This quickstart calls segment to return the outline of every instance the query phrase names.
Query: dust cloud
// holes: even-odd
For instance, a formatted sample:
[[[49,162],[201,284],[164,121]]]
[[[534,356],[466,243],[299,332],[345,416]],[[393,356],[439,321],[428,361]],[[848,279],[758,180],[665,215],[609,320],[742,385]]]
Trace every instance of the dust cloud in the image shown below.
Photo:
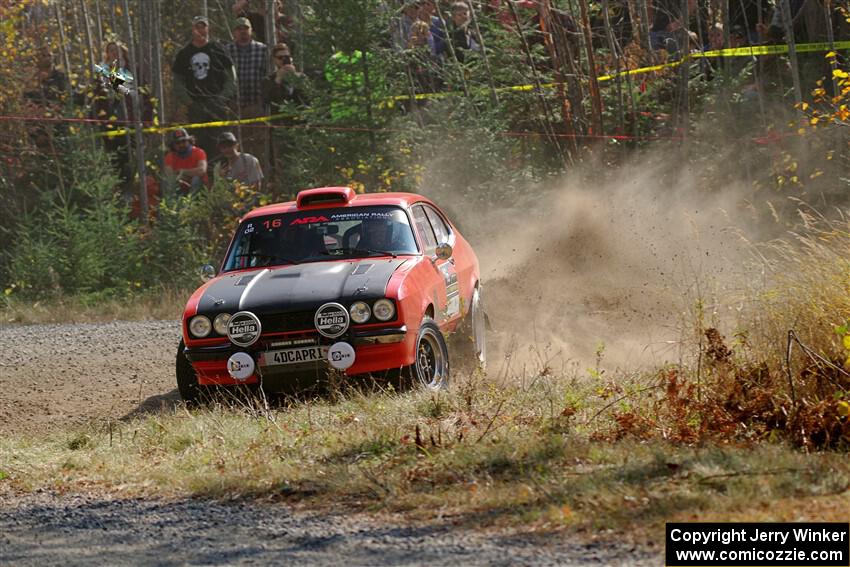
[[[503,367],[506,359],[524,359],[520,364],[572,365],[582,370],[596,365],[601,354],[602,367],[633,370],[680,359],[685,344],[692,341],[694,311],[699,299],[706,305],[703,311],[708,319],[723,315],[716,297],[727,296],[739,283],[742,265],[750,253],[742,237],[752,227],[751,212],[740,196],[748,194],[744,184],[728,184],[720,190],[697,186],[702,177],[689,166],[674,164],[668,155],[641,156],[613,171],[598,164],[586,164],[548,188],[527,187],[511,206],[483,208],[450,194],[430,195],[449,211],[477,252],[481,265],[484,303],[494,331],[488,336],[490,369]]]

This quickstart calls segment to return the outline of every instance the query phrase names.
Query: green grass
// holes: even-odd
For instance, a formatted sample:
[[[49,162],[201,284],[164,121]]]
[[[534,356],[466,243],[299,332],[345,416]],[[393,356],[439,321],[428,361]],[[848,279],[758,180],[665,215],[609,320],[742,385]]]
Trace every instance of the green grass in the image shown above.
[[[179,319],[192,290],[181,290],[165,289],[139,293],[133,293],[126,296],[96,293],[75,296],[59,295],[35,299],[20,298],[15,295],[3,296],[0,289],[0,327],[4,324],[94,323],[121,320],[172,320]]]
[[[751,513],[779,520],[804,507],[819,511],[819,520],[833,517],[818,501],[844,503],[834,510],[836,520],[850,502],[850,471],[846,454],[828,452],[807,454],[781,443],[680,445],[659,439],[643,441],[630,437],[614,442],[600,438],[613,427],[607,411],[593,419],[607,403],[593,383],[560,377],[543,377],[529,390],[472,379],[446,393],[343,392],[334,401],[315,400],[275,409],[240,403],[190,410],[183,407],[121,423],[93,424],[82,430],[52,434],[37,439],[26,435],[0,440],[1,485],[21,492],[47,487],[65,490],[101,490],[129,494],[223,498],[272,498],[312,507],[399,513],[419,522],[448,517],[456,524],[564,528],[577,531],[609,529],[652,541],[661,533],[664,521],[709,516],[746,518]]]
[[[589,371],[586,376],[558,374],[541,362],[541,370],[510,378],[461,377],[447,393],[336,390],[323,399],[296,402],[270,410],[261,405],[233,402],[190,411],[182,406],[122,422],[95,422],[86,428],[40,436],[24,433],[0,440],[0,489],[27,491],[45,487],[73,490],[95,489],[133,494],[276,499],[316,508],[400,513],[411,519],[475,525],[510,525],[583,531],[615,530],[645,541],[659,541],[666,520],[741,521],[846,520],[850,502],[850,418],[847,413],[848,373],[839,366],[850,354],[847,287],[850,264],[845,260],[850,228],[831,226],[767,248],[764,266],[772,275],[739,292],[746,300],[734,322],[711,322],[724,329],[709,328],[700,297],[683,362],[643,374]],[[60,320],[81,320],[89,313],[78,302],[64,308],[7,303],[0,315],[34,323],[41,311]],[[179,310],[185,294],[174,294],[172,300],[135,303],[125,308],[138,319],[153,315],[156,309]],[[786,374],[785,338],[793,328],[803,341],[790,358],[794,390]],[[98,303],[98,316],[115,316]]]

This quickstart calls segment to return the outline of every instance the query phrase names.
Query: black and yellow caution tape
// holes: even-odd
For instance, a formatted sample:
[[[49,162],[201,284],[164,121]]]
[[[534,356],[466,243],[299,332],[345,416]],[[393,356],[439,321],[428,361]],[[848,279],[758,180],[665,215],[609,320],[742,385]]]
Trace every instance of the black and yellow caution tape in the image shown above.
[[[597,81],[602,82],[610,81],[622,76],[630,76],[655,72],[677,67],[693,59],[701,59],[735,57],[749,57],[788,54],[790,45],[781,44],[779,45],[763,45],[694,52],[676,61],[613,73],[597,77]],[[284,113],[260,117],[243,119],[161,126],[156,125],[142,129],[143,133],[166,133],[180,128],[194,129],[244,125],[271,121],[292,115]],[[795,49],[797,53],[838,51],[850,49],[850,40],[830,43],[824,42],[818,43],[796,44]],[[424,93],[388,97],[382,101],[381,106],[391,106],[396,102],[411,100],[424,100],[439,99],[459,95],[455,90],[450,92]],[[485,88],[475,89],[475,92],[488,93],[494,90],[499,93],[531,91],[555,88],[564,84],[555,82],[538,85],[515,85],[491,89]],[[123,128],[97,134],[101,136],[112,137],[122,136],[135,130],[132,128]]]
[[[156,133],[161,134],[173,131],[179,129],[197,129],[252,124],[270,121],[292,115],[288,113],[279,113],[261,117],[218,121],[199,123],[178,124],[167,126],[160,126],[156,125],[142,129],[142,133]],[[102,132],[96,135],[107,137],[117,137],[125,135],[129,132],[133,132],[134,128],[123,128],[106,132]]]
[[[790,45],[782,44],[780,45],[763,45],[694,52],[679,60],[663,64],[630,70],[598,77],[597,81],[610,81],[619,76],[628,76],[659,71],[664,69],[677,67],[691,59],[701,59],[735,57],[747,57],[788,54]],[[794,47],[797,53],[809,52],[824,52],[850,49],[850,41],[816,43],[799,44]]]
[[[780,45],[765,45],[723,49],[692,53],[681,59],[667,63],[655,65],[604,75],[597,77],[597,81],[602,82],[614,80],[619,76],[630,76],[655,72],[677,67],[690,59],[699,59],[733,57],[746,57],[787,54],[790,47],[786,44]],[[795,46],[797,52],[821,52],[850,49],[850,40],[840,42],[799,44]],[[437,99],[459,94],[455,92],[444,92],[440,93],[424,93],[412,95],[400,95],[391,97],[391,101],[420,100]],[[482,93],[496,91],[497,93],[512,92],[533,91],[538,89],[537,85],[516,85],[491,89],[481,88],[475,90]],[[541,84],[539,88],[546,89],[556,88],[564,84],[555,82]]]

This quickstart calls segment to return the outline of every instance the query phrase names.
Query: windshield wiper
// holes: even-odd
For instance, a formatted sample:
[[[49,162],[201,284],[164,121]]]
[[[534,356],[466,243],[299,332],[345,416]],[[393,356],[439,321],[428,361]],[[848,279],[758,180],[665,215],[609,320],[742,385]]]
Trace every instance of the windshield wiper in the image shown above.
[[[390,256],[396,259],[397,254],[393,252],[367,248],[361,248],[357,247],[353,248],[339,248],[321,253],[334,256],[339,255],[372,256],[376,255],[383,256]]]
[[[290,258],[281,256],[255,253],[251,253],[249,254],[241,254],[236,257],[245,257],[245,256],[259,259],[263,259],[269,263],[255,266],[253,267],[263,267],[271,265],[279,265],[273,262],[283,262],[287,264],[297,265],[299,263],[297,260]]]

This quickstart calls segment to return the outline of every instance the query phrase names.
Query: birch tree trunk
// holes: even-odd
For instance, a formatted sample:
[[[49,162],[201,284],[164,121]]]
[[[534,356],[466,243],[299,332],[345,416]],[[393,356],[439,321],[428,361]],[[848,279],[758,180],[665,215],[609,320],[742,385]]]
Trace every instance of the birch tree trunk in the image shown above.
[[[689,122],[689,81],[690,67],[689,63],[690,39],[688,27],[689,19],[689,11],[688,0],[681,0],[681,20],[684,27],[680,30],[681,36],[680,41],[684,44],[679,46],[681,61],[679,68],[678,116],[678,126],[683,136],[684,141],[682,146],[686,147]]]
[[[544,117],[542,121],[543,126],[552,143],[555,147],[565,166],[567,165],[567,156],[565,156],[556,132],[554,130],[550,122],[552,114],[543,92],[542,83],[531,52],[530,48],[523,32],[522,25],[515,7],[512,2],[508,2],[507,5],[511,13],[514,23],[516,31],[519,36],[525,54],[528,59],[528,64],[531,70],[535,85],[535,91],[539,98]]]
[[[144,226],[148,225],[149,214],[146,181],[146,169],[144,155],[140,97],[138,90],[138,79],[141,75],[140,63],[136,56],[135,37],[130,13],[128,0],[123,0],[123,4],[128,36],[128,43],[130,54],[134,67],[133,71],[137,77],[136,86],[136,94],[132,97],[132,101],[134,113],[135,143],[139,184],[140,220]]]
[[[793,26],[792,17],[789,0],[778,0],[779,2],[784,30],[785,30],[786,40],[789,50],[789,58],[791,66],[792,78],[795,96],[795,101],[798,106],[802,101],[802,94],[799,74],[799,70]]]
[[[598,75],[596,66],[592,41],[592,32],[589,17],[587,0],[579,0],[579,4],[581,12],[581,25],[585,42],[585,50],[588,66],[590,96],[592,109],[592,123],[593,133],[599,135],[603,134],[602,102],[597,79]]]
[[[561,114],[565,132],[568,136],[568,146],[571,154],[576,153],[577,149],[574,124],[569,101],[566,96],[566,77],[563,71],[564,65],[563,57],[559,53],[555,42],[553,33],[555,25],[552,16],[550,0],[543,0],[539,8],[540,12],[541,26],[544,36],[544,42],[549,53],[555,73],[558,95],[561,102]]]
[[[615,65],[616,78],[615,79],[618,97],[618,115],[620,131],[624,131],[624,106],[622,88],[622,78],[620,74],[621,68],[621,55],[617,47],[610,21],[608,0],[601,0],[604,24],[606,29],[606,34],[609,50],[614,61]]]
[[[56,3],[54,6],[56,13],[57,22],[60,38],[60,44],[66,76],[71,74],[71,66],[67,46],[67,40],[65,32],[64,20],[61,5]],[[70,80],[66,84],[70,96],[71,93]]]
[[[87,76],[92,76],[95,62],[95,50],[93,44],[93,37],[88,11],[85,0],[80,0],[80,4],[85,31],[86,42],[89,62]]]
[[[103,49],[103,40],[104,36],[103,31],[103,26],[101,14],[101,7],[100,0],[95,0],[95,18],[97,30],[98,53],[100,54]]]
[[[493,81],[493,77],[484,37],[480,30],[477,13],[473,2],[469,2],[468,4],[472,21],[476,34],[476,38],[481,46],[481,50],[482,58],[484,62],[489,86],[491,94],[491,98],[494,105],[498,105],[499,101],[498,94],[495,85]]]
[[[154,96],[156,97],[156,110],[158,119],[161,125],[166,123],[163,80],[162,78],[161,27],[161,8],[160,4],[161,0],[150,0],[152,7],[152,13],[153,32],[152,36],[154,53],[152,59],[153,66],[152,73],[153,84],[152,84]],[[160,156],[164,155],[165,146],[164,141],[164,136],[160,133],[157,138],[159,138]]]

